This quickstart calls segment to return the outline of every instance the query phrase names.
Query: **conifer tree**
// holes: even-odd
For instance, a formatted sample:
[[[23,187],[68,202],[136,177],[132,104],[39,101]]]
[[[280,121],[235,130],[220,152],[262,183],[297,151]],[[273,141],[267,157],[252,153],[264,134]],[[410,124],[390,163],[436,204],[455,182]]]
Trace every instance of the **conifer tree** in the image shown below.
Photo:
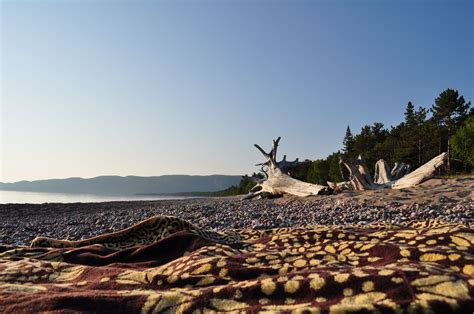
[[[413,121],[414,119],[415,114],[415,110],[414,106],[410,100],[407,105],[405,113],[404,112],[405,117],[405,121],[407,124]]]
[[[344,154],[349,155],[347,156],[353,157],[355,153],[354,150],[354,138],[350,129],[349,125],[348,124],[343,142],[344,147],[343,150]]]
[[[405,122],[401,125],[402,133],[402,138],[401,149],[406,150],[405,161],[418,166],[422,165],[422,151],[425,144],[426,132],[425,124],[427,115],[427,110],[420,106],[417,111],[411,102],[408,102],[405,113]]]
[[[462,124],[468,116],[468,114],[471,102],[466,103],[464,97],[459,95],[458,91],[453,89],[446,89],[436,98],[431,110],[434,119],[441,131],[444,131],[446,136],[445,141],[440,135],[440,147],[446,147],[448,155],[447,168],[448,173],[450,173],[451,167],[451,147],[450,138]]]

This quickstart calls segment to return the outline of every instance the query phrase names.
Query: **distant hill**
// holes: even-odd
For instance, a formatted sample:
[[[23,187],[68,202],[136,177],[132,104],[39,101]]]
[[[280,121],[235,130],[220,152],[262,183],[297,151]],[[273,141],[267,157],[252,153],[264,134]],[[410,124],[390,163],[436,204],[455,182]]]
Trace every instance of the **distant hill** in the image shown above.
[[[165,175],[149,177],[129,176],[124,177],[118,176],[102,176],[86,179],[80,178],[55,179],[31,181],[21,181],[13,183],[0,183],[0,190],[63,193],[101,194],[102,195],[124,195],[147,194],[167,194],[193,192],[211,192],[220,191],[228,188],[233,185],[238,185],[241,178],[240,176],[216,175],[202,176],[180,175]]]

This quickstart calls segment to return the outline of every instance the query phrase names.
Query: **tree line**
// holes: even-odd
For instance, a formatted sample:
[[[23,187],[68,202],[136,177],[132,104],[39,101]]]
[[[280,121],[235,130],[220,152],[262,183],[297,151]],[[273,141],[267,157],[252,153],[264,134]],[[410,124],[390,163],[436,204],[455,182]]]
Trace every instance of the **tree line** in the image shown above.
[[[339,165],[339,156],[343,154],[352,158],[358,158],[359,154],[364,159],[370,171],[374,171],[376,160],[383,158],[391,165],[399,161],[410,164],[412,170],[422,165],[442,152],[448,152],[449,157],[441,174],[468,173],[474,169],[474,109],[456,89],[445,89],[435,100],[433,105],[428,108],[421,106],[417,108],[411,102],[407,104],[404,115],[404,121],[397,125],[386,128],[379,122],[363,126],[358,134],[353,134],[349,126],[347,126],[342,150],[334,153],[323,159],[314,160],[308,171],[306,181],[313,183],[325,184],[327,181],[340,182],[348,179],[348,174]]]
[[[471,108],[471,102],[466,102],[464,98],[456,89],[446,89],[434,100],[434,104],[429,107],[420,106],[416,109],[410,100],[407,104],[404,115],[404,120],[398,125],[385,128],[383,123],[379,122],[363,126],[358,134],[353,134],[348,125],[342,143],[342,149],[329,155],[325,158],[315,160],[291,173],[292,177],[307,182],[326,185],[327,181],[338,182],[346,181],[350,178],[347,170],[339,164],[339,157],[343,155],[353,158],[358,158],[359,154],[365,160],[369,170],[373,173],[377,160],[384,159],[392,166],[396,162],[404,162],[410,165],[413,170],[443,152],[448,152],[448,160],[439,174],[471,173],[474,169],[474,108]],[[244,176],[238,187],[230,187],[223,195],[245,194],[255,185]]]

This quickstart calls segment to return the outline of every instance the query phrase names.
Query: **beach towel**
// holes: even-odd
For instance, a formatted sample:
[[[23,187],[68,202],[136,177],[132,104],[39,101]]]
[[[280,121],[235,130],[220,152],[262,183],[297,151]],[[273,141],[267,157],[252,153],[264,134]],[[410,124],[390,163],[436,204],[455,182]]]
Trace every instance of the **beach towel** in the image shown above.
[[[165,313],[259,312],[334,313],[356,312],[393,313],[472,313],[474,309],[474,230],[466,225],[431,220],[409,222],[401,224],[337,225],[321,225],[297,228],[279,228],[267,230],[229,230],[223,231],[203,230],[176,217],[161,216],[152,218],[125,230],[81,241],[71,241],[36,238],[30,247],[0,247],[0,313],[10,313],[46,311],[63,312]]]

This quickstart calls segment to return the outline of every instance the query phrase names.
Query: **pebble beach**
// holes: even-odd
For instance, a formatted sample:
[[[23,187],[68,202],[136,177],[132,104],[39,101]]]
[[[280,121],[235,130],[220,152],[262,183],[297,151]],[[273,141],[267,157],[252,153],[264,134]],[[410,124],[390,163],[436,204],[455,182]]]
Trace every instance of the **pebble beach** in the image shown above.
[[[242,200],[238,197],[202,198],[179,200],[141,201],[89,203],[0,204],[0,245],[28,245],[34,237],[39,236],[73,240],[77,240],[123,229],[153,216],[166,215],[175,216],[188,221],[202,228],[215,230],[248,228],[257,229],[265,229],[281,227],[295,227],[325,224],[366,224],[376,222],[399,223],[412,220],[439,219],[445,221],[474,225],[474,176],[454,179],[432,179],[414,188],[399,190],[383,190],[359,192],[345,192],[334,195],[317,196],[306,198],[286,197],[257,200]]]

